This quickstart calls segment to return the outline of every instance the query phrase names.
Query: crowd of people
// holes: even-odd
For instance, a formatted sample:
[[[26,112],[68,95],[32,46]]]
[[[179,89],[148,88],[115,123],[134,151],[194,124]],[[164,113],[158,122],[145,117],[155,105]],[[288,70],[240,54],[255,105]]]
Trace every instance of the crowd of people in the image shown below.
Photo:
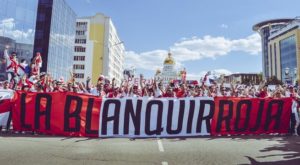
[[[0,89],[6,89],[36,92],[69,92],[89,94],[95,96],[111,98],[132,97],[143,97],[145,96],[158,98],[163,97],[172,97],[176,98],[189,97],[214,97],[218,96],[223,97],[239,97],[262,98],[270,97],[274,98],[291,97],[298,100],[299,99],[300,91],[296,87],[289,85],[276,85],[275,89],[270,89],[264,80],[259,86],[251,85],[245,85],[238,82],[230,85],[222,83],[207,83],[203,81],[195,84],[188,84],[187,81],[180,81],[183,83],[177,83],[178,81],[171,82],[166,84],[165,82],[159,79],[155,79],[150,83],[144,83],[142,74],[139,78],[140,83],[132,83],[126,79],[119,84],[116,84],[114,77],[111,81],[103,76],[99,76],[98,80],[95,85],[91,83],[91,79],[89,78],[84,82],[75,82],[75,78],[71,72],[70,77],[71,77],[68,81],[61,78],[57,80],[53,79],[50,73],[39,72],[42,65],[42,56],[38,51],[32,59],[29,66],[23,58],[20,62],[17,58],[17,53],[13,52],[8,56],[8,47],[5,48],[4,55],[7,67],[8,80],[1,83],[0,85]]]
[[[164,98],[174,98],[197,97],[234,97],[257,98],[276,98],[291,97],[298,102],[300,101],[300,88],[290,85],[277,85],[271,89],[267,84],[266,81],[262,81],[259,85],[250,85],[242,84],[238,82],[229,84],[212,82],[207,81],[207,75],[201,80],[196,82],[190,83],[184,79],[180,81],[173,81],[168,83],[158,78],[154,78],[153,81],[143,81],[144,79],[143,74],[138,77],[139,81],[138,83],[128,80],[131,75],[123,76],[126,77],[120,84],[116,84],[114,77],[111,81],[101,74],[96,83],[93,85],[89,76],[85,82],[76,82],[73,74],[70,72],[70,79],[66,80],[62,77],[58,79],[54,79],[50,73],[40,72],[42,65],[42,56],[38,51],[32,59],[30,65],[27,64],[25,60],[18,60],[17,53],[13,52],[9,55],[8,52],[8,48],[5,48],[4,56],[6,61],[8,80],[0,83],[0,90],[17,90],[27,92],[71,92],[96,96],[103,98],[143,97]],[[0,124],[0,131],[2,129]]]

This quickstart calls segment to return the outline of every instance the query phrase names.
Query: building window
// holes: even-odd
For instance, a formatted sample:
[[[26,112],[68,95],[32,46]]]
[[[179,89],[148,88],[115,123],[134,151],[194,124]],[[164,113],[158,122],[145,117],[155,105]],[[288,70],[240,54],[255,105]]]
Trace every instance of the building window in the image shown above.
[[[52,2],[49,0],[41,0],[41,3],[44,4],[50,4]]]
[[[76,33],[76,35],[85,35],[85,31],[81,30],[77,30]]]
[[[84,70],[85,69],[84,65],[80,65],[76,64],[77,65],[73,65],[73,69]]]
[[[75,43],[80,44],[86,44],[86,39],[75,39]]]
[[[74,76],[74,78],[79,78],[83,79],[84,78],[84,74],[82,73],[75,73]]]
[[[294,35],[291,36],[286,38],[280,41],[278,46],[279,46],[280,53],[281,73],[281,79],[284,81],[288,82],[292,82],[296,78],[294,72],[295,68],[297,68],[297,53],[296,36]],[[289,71],[289,75],[285,75],[285,71],[288,67]]]
[[[86,50],[86,48],[81,46],[75,46],[74,51],[77,52],[85,52]]]
[[[44,31],[42,30],[36,30],[36,38],[41,39],[45,36],[42,35],[44,35]]]
[[[85,27],[83,28],[87,27],[87,22],[76,22],[76,26],[79,27]]]
[[[85,56],[74,56],[74,61],[85,61]]]
[[[40,13],[37,17],[38,21],[42,21],[41,22],[45,21],[45,13]]]

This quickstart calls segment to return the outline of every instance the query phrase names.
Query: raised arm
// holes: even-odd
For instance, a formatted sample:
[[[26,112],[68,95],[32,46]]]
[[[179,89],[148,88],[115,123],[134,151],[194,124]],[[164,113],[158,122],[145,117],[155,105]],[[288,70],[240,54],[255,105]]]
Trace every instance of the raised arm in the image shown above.
[[[140,74],[140,86],[142,90],[144,87],[143,80],[144,78],[142,74]]]
[[[91,92],[90,85],[89,86],[91,79],[90,77],[87,77],[86,84],[86,90],[90,93]]]
[[[4,57],[7,61],[9,59],[8,48],[6,45],[4,52]]]
[[[112,89],[115,89],[115,78],[112,78]]]

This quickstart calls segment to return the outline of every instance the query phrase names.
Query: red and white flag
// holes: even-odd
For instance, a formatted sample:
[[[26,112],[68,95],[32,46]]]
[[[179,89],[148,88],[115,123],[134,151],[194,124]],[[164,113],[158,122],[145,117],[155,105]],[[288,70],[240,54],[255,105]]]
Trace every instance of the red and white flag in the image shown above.
[[[211,74],[211,73],[209,70],[205,75],[202,81],[202,85],[210,86],[211,85],[209,79],[208,75],[209,77]]]
[[[0,92],[0,114],[6,112],[10,111],[11,110],[12,102],[13,101],[11,101],[14,95],[14,92],[11,90],[7,90],[1,89]]]
[[[13,104],[12,99],[14,95],[14,92],[11,90],[0,90],[0,126],[1,126],[5,127],[7,124],[10,113],[11,109],[12,111],[12,106]]]

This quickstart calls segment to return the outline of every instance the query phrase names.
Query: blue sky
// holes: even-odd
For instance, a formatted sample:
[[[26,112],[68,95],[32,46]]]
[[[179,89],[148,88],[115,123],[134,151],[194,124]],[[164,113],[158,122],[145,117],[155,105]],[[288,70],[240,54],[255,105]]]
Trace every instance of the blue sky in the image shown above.
[[[111,17],[116,27],[121,40],[124,41],[126,50],[126,67],[135,66],[138,73],[144,73],[146,77],[152,76],[157,68],[162,67],[162,62],[170,49],[177,62],[177,68],[185,67],[188,72],[188,77],[191,79],[197,78],[208,70],[214,70],[222,73],[251,72],[259,72],[262,70],[261,59],[261,49],[260,38],[258,34],[252,31],[252,27],[254,24],[267,19],[282,18],[293,18],[299,15],[300,0],[294,0],[218,0],[127,0],[67,0],[68,3],[79,16],[89,16],[99,12]]]

